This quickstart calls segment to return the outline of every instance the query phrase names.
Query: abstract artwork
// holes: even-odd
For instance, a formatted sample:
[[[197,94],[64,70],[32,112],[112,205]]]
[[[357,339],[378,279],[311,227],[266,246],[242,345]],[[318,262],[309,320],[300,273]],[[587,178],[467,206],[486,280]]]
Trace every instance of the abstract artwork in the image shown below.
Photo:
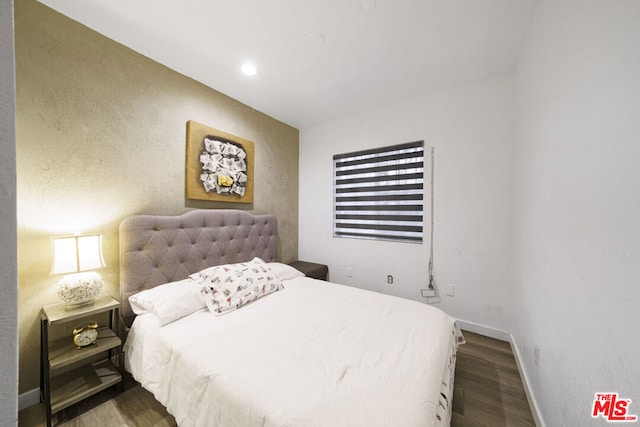
[[[254,147],[253,142],[201,124],[193,121],[187,121],[186,184],[186,195],[187,199],[248,203],[253,203],[253,179]]]

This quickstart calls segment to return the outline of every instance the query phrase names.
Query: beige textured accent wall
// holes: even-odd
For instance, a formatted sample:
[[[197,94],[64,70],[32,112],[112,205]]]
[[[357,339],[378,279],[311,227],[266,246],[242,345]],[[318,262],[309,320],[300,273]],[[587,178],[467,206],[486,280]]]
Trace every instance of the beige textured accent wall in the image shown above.
[[[49,276],[52,255],[49,237],[76,231],[102,233],[107,268],[101,272],[107,283],[103,292],[118,296],[118,225],[124,217],[134,214],[179,214],[191,208],[241,208],[256,213],[277,214],[280,235],[279,254],[282,261],[289,262],[297,257],[298,235],[298,130],[171,70],[71,20],[32,0],[16,2],[17,167],[20,393],[37,388],[39,383],[39,312],[42,305],[58,301],[54,290],[59,277]],[[253,205],[187,201],[184,195],[185,145],[186,123],[193,120],[255,142],[255,195]]]

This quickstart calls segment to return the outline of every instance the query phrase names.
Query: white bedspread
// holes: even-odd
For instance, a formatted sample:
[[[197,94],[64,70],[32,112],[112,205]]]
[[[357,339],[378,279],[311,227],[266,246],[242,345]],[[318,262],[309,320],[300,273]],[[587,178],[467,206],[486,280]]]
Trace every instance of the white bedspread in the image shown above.
[[[137,316],[124,347],[127,370],[173,414],[180,426],[430,426],[435,424],[443,379],[451,361],[451,347],[455,348],[454,320],[439,309],[421,303],[302,277],[284,282],[286,288],[228,314],[217,317],[204,310],[162,327],[152,314]]]

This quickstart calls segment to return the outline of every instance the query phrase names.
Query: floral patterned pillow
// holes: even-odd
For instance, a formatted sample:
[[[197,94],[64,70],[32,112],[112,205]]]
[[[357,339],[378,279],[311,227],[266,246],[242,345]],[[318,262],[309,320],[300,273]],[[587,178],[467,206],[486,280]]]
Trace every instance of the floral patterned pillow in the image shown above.
[[[248,262],[211,267],[191,275],[191,279],[202,285],[201,293],[209,310],[216,315],[225,314],[261,297],[277,291],[283,288],[283,284],[264,261],[259,258],[255,258]]]

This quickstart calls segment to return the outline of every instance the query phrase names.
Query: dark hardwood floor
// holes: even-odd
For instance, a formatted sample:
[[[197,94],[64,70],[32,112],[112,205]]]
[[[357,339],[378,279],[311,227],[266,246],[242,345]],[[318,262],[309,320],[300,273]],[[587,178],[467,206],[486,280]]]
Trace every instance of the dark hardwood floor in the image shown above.
[[[125,376],[125,390],[123,394],[119,386],[112,387],[53,415],[53,426],[76,427],[85,427],[89,426],[104,427],[173,427],[177,425],[174,418],[166,410],[163,405],[156,401],[152,394],[145,390],[128,375]],[[19,412],[19,427],[37,427],[46,426],[46,418],[43,404],[36,404]]]
[[[457,358],[453,405],[452,427],[468,427],[535,426],[511,348],[508,343],[469,332],[463,331],[467,343],[459,347]],[[92,426],[171,427],[176,426],[175,420],[162,405],[157,402],[150,393],[143,389],[129,377],[126,378],[126,392],[120,393],[118,387],[109,389],[54,415],[54,426],[72,426],[79,427]],[[45,425],[45,416],[43,406],[38,404],[19,412],[19,427],[39,427]]]
[[[452,427],[483,426],[491,427],[508,426],[535,426],[517,366],[509,343],[463,330],[466,341],[458,350],[455,376],[452,421]]]

